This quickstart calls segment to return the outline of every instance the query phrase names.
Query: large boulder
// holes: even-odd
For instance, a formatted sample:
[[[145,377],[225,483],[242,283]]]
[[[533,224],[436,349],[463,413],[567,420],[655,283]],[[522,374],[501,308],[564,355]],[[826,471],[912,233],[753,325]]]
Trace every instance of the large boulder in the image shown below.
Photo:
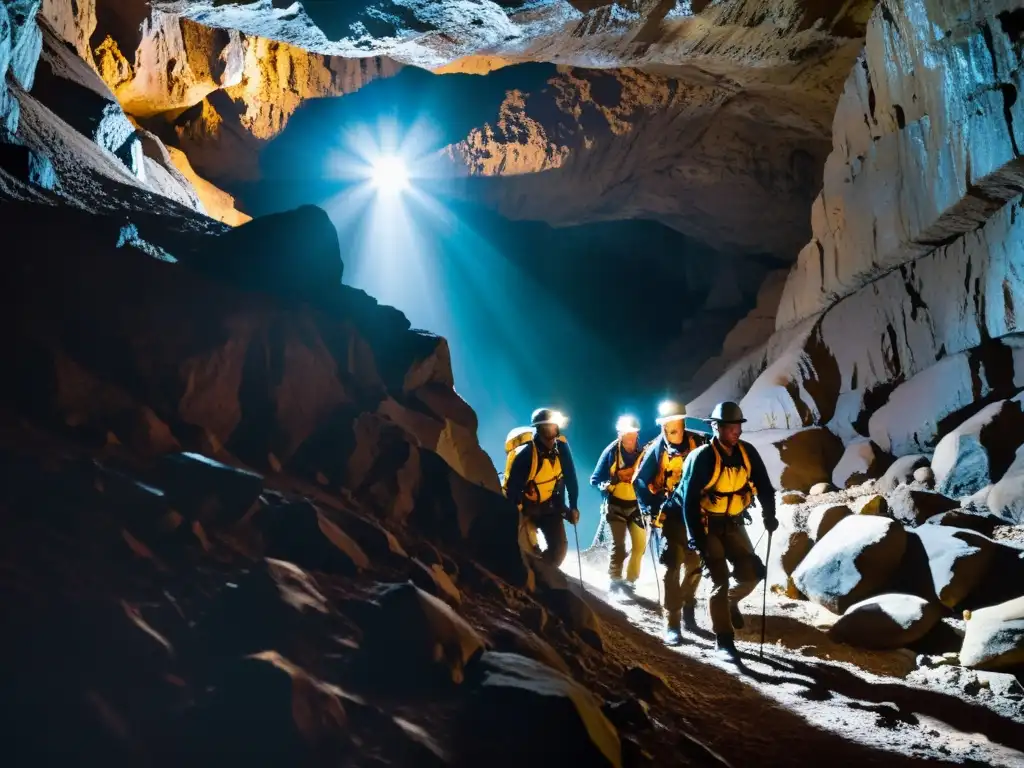
[[[292,297],[334,296],[342,281],[343,267],[337,231],[326,212],[317,206],[304,205],[294,210],[262,216],[213,238],[188,257],[188,263],[206,273],[244,287]],[[301,249],[295,246],[301,241]]]
[[[436,452],[462,477],[471,482],[496,493],[500,492],[500,482],[493,462],[479,444],[474,431],[450,419],[446,419],[436,446]]]
[[[144,158],[145,172],[144,176],[149,186],[161,194],[201,213],[208,214],[195,188],[175,165],[167,148],[156,135],[142,128],[136,128],[136,134],[141,143]]]
[[[970,512],[962,509],[954,509],[931,517],[926,520],[926,524],[943,526],[964,529],[976,532],[986,537],[991,537],[996,527],[1004,525],[1006,521],[994,515]]]
[[[343,755],[351,749],[350,725],[338,689],[314,678],[275,651],[265,651],[239,659],[231,659],[220,667],[220,684],[212,688],[205,716],[198,724],[197,743],[216,743],[218,752],[230,762],[239,761],[254,765],[269,765],[268,755],[290,763],[302,764],[324,754]]]
[[[571,675],[570,669],[564,660],[552,646],[532,632],[509,623],[501,622],[490,637],[495,650],[519,654],[543,663],[562,674]]]
[[[796,490],[806,492],[817,483],[830,481],[835,467],[842,456],[843,450],[842,444],[836,436],[825,428],[813,427],[799,430],[764,430],[744,434],[744,439],[756,448],[764,462],[768,473],[777,490]]]
[[[991,512],[1009,522],[1016,524],[1024,524],[1024,446],[1017,449],[1014,459],[1005,473],[991,488],[986,501],[986,505]]]
[[[519,514],[514,505],[505,497],[462,477],[436,454],[422,451],[422,484],[415,498],[415,512],[412,517],[420,527],[456,545],[468,556],[473,557],[514,586],[524,586],[529,575],[519,544]]]
[[[940,602],[951,608],[958,606],[985,577],[993,557],[994,545],[990,540],[974,532],[940,525],[923,525],[913,531],[924,546],[935,592]]]
[[[145,175],[144,150],[135,128],[107,86],[93,70],[47,28],[45,32],[46,44],[36,74],[33,95],[47,105],[64,121],[118,159],[133,176],[143,179]]]
[[[481,657],[478,667],[481,677],[474,693],[474,703],[467,707],[461,736],[459,765],[468,766],[519,764],[550,768],[561,768],[566,765],[606,766],[620,768],[622,763],[620,738],[616,729],[602,712],[600,703],[591,693],[567,676],[536,660],[510,653],[488,652]]]
[[[263,491],[263,476],[250,470],[232,467],[197,453],[184,452],[169,455],[162,458],[156,470],[157,483],[177,510],[206,524],[213,522],[234,522],[247,512]]]
[[[43,0],[5,0],[6,15],[9,19],[9,72],[20,87],[27,91],[33,90],[36,69],[43,45],[43,33],[36,19]],[[8,66],[0,67],[0,71],[8,69]]]
[[[862,438],[849,443],[834,470],[832,476],[832,483],[838,488],[848,488],[882,476],[891,462],[891,458],[883,452],[870,439]]]
[[[836,641],[863,648],[882,650],[904,647],[922,639],[942,618],[942,609],[917,596],[904,594],[884,594],[861,601],[849,607],[828,632],[829,637]]]
[[[364,649],[385,669],[400,678],[423,678],[441,670],[455,683],[463,682],[465,668],[484,648],[484,640],[467,622],[442,601],[424,592],[410,583],[385,586],[377,600],[379,610],[369,613],[366,620]]]
[[[18,144],[10,144],[0,143],[0,168],[16,178],[50,191],[59,187],[59,181],[51,159],[43,152]]]
[[[370,559],[358,544],[320,509],[308,500],[290,503],[274,503],[264,506],[254,520],[263,534],[265,551],[268,556],[278,559],[287,560],[309,570],[353,576],[370,567]]]
[[[888,501],[890,514],[897,520],[907,525],[920,525],[933,516],[958,508],[960,503],[939,493],[902,486],[889,495]]]
[[[408,393],[423,407],[436,418],[442,422],[451,421],[467,429],[475,435],[478,427],[478,419],[474,410],[453,388],[437,382],[429,382]]]
[[[852,514],[850,508],[844,505],[823,504],[812,509],[807,520],[808,535],[813,542],[819,541],[843,519]]]
[[[794,585],[810,600],[837,614],[842,614],[850,606],[877,593],[900,564],[906,547],[907,534],[900,524],[887,518],[872,516],[852,515],[843,519],[815,545],[793,573]]]
[[[944,436],[936,446],[931,465],[935,475],[936,489],[949,496],[958,497],[969,496],[1000,479],[1013,463],[1015,451],[1024,441],[1024,414],[1018,401],[1006,400],[990,404]]]
[[[805,531],[795,530],[777,537],[777,543],[773,546],[769,563],[767,564],[769,585],[781,589],[786,596],[799,600],[802,596],[793,581],[792,574],[811,550],[812,544],[811,539]]]
[[[976,366],[968,353],[963,352],[945,357],[897,386],[890,394],[887,402],[870,416],[869,433],[872,440],[883,450],[895,455],[931,452],[943,433],[944,420],[969,407],[981,393],[975,391]]]
[[[584,599],[572,589],[564,574],[558,568],[537,559],[532,559],[530,564],[536,576],[539,594],[543,600],[552,610],[560,618],[588,644],[600,651],[604,649],[604,637],[601,623],[597,615]]]
[[[914,474],[917,469],[929,466],[930,462],[927,456],[920,454],[911,454],[895,459],[875,485],[877,490],[883,493],[888,493],[895,490],[899,485],[911,483],[914,479]]]
[[[966,667],[984,669],[996,669],[1014,667],[1024,663],[1024,596],[1007,602],[973,611],[966,623],[966,632],[960,654],[960,663]]]

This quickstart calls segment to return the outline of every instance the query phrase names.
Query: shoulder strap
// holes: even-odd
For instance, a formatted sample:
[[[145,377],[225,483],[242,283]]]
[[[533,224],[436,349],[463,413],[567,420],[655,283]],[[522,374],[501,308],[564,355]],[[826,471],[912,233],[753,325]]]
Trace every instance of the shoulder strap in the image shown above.
[[[705,492],[713,488],[716,484],[721,473],[722,463],[721,457],[713,442],[709,444],[715,459],[715,467],[711,478],[707,484],[702,488]]]
[[[531,482],[535,477],[538,471],[538,463],[536,447],[532,441],[527,444],[527,449],[531,451],[531,460],[530,469],[525,482]]]
[[[741,441],[738,445],[741,456],[748,478],[749,480],[751,473],[751,463],[748,454],[743,445]]]

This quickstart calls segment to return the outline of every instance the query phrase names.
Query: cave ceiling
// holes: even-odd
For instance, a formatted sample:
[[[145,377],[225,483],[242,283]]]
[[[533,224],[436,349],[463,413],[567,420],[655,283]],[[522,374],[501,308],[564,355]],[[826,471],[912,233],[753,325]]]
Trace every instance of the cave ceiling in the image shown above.
[[[225,51],[241,37],[280,43],[325,62],[356,58],[373,61],[373,76],[417,77],[404,72],[410,68],[458,78],[502,73],[476,123],[449,141],[439,153],[454,176],[467,177],[472,196],[507,216],[564,225],[623,218],[654,219],[716,249],[742,253],[768,253],[791,261],[810,235],[809,206],[820,189],[824,160],[832,149],[831,122],[840,89],[862,46],[872,0],[724,0],[720,2],[637,2],[416,0],[381,2],[244,2],[151,0],[151,13],[223,31],[217,42]],[[252,119],[252,104],[244,104],[245,52],[219,56],[210,92],[184,117],[182,97],[168,111],[198,170],[222,184],[258,178],[259,155],[282,130],[301,98],[286,94],[287,107],[270,127]],[[115,3],[123,17],[138,17],[138,0]],[[156,111],[136,85],[130,95],[142,111]],[[349,94],[357,88],[327,86],[310,96]],[[516,71],[536,62],[551,67],[540,83],[534,69]],[[251,158],[224,153],[224,141],[251,154]],[[458,103],[460,86],[451,86],[447,97]],[[281,89],[287,93],[292,82],[284,76]],[[254,61],[272,60],[264,51]],[[264,101],[275,90],[263,88]]]

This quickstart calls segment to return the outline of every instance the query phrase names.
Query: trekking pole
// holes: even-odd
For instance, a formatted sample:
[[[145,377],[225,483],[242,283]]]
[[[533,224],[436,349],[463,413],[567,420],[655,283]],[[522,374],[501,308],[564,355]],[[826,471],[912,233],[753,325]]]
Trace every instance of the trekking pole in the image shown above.
[[[583,582],[582,565],[581,556],[579,544],[577,524],[573,523],[574,534],[576,546],[579,571],[579,577],[581,590],[586,593],[586,590]]]
[[[763,660],[763,652],[765,639],[766,625],[766,601],[768,584],[767,571],[767,563],[770,562],[770,550],[772,537],[772,533],[769,531],[765,561],[766,560],[763,595],[762,614],[762,621],[760,651],[759,655]]]
[[[653,526],[651,526],[649,538],[649,550],[651,555],[654,573],[659,605],[662,603],[659,578],[657,568],[657,561],[655,553],[655,539]]]

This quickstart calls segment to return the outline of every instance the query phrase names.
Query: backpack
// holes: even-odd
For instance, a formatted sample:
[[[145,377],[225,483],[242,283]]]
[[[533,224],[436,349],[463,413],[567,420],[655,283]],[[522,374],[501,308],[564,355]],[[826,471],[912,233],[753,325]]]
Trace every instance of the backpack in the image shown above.
[[[517,427],[508,433],[505,444],[506,458],[505,470],[502,479],[502,491],[506,494],[508,480],[514,460],[520,449],[531,444],[535,435],[534,427]],[[538,469],[538,464],[535,451],[531,448],[532,456],[530,470],[525,482],[529,483],[536,476]],[[565,436],[559,433],[557,439],[563,443],[567,443]]]

